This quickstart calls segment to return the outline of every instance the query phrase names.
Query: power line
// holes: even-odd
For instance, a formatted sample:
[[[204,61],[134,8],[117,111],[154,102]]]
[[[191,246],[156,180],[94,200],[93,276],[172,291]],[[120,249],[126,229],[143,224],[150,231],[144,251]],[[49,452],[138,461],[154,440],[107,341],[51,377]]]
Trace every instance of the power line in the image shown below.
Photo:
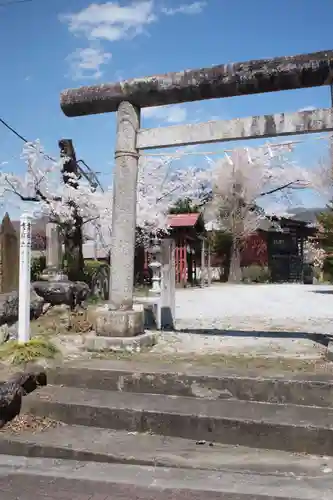
[[[97,186],[103,191],[104,191],[102,186],[96,174],[87,164],[84,160],[78,160],[76,163],[79,171],[86,179],[92,186],[96,188]],[[17,137],[26,144],[31,142],[22,135],[15,129],[8,124],[5,120],[0,117],[0,123],[2,124]],[[57,163],[56,159],[46,154],[43,154],[44,158],[45,158],[55,163]],[[84,170],[78,163],[82,163],[86,167],[87,171]],[[19,1],[32,1],[30,0],[16,0]]]
[[[5,7],[18,4],[29,3],[33,1],[34,0],[10,0],[12,1],[0,2],[0,7]]]
[[[28,143],[29,141],[20,134],[14,129],[6,122],[1,118],[0,117],[0,122],[9,130],[15,135],[23,141],[23,142]]]
[[[35,1],[36,0],[10,0],[8,1],[0,1],[0,7],[6,7],[14,5],[29,3],[31,3]]]
[[[0,1],[0,8],[4,8],[12,6],[17,6],[21,4],[31,3],[37,1],[35,0],[11,0],[7,1]],[[40,4],[43,1],[43,0],[41,0]],[[46,0],[44,0],[45,2]],[[46,1],[50,1],[48,0]]]

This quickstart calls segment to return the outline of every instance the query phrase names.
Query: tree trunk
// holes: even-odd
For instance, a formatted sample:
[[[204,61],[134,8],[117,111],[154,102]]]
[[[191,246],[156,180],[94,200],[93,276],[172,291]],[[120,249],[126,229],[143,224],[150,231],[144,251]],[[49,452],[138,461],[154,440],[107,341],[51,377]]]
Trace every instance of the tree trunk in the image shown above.
[[[238,238],[233,238],[232,242],[231,251],[230,264],[228,280],[229,283],[239,283],[242,281],[241,262],[241,240]]]
[[[65,257],[68,277],[71,281],[79,281],[83,280],[84,276],[84,261],[82,247],[83,243],[82,228],[82,219],[79,215],[75,215],[73,225],[65,227],[64,234]]]
[[[68,278],[72,281],[81,281],[84,277],[84,263],[82,247],[83,243],[83,236],[82,231],[83,221],[81,215],[79,217],[78,208],[74,201],[70,201],[69,205],[73,210],[73,223],[64,227],[64,232],[65,259],[67,262],[67,270]],[[79,178],[81,177],[76,158],[75,149],[71,139],[62,139],[59,141],[60,153],[61,157],[66,157],[62,172],[64,184],[70,185],[72,188],[77,189],[79,185]]]

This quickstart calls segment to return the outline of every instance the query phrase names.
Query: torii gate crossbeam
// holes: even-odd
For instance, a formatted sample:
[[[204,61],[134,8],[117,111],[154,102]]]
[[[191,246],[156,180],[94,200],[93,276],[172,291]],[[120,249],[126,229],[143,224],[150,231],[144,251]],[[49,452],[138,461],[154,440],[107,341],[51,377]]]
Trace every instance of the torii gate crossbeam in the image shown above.
[[[140,108],[261,93],[333,85],[333,51],[323,51],[315,53],[221,65],[195,70],[189,70],[114,83],[90,86],[66,90],[61,94],[61,107],[66,116],[72,117],[117,111],[117,132],[115,153],[114,188],[113,203],[109,310],[101,315],[99,335],[131,336],[143,332],[142,316],[133,310],[133,287],[136,214],[136,196],[139,150],[147,148],[254,138],[333,130],[332,109],[316,110],[312,112],[272,115],[194,125],[188,125],[146,130],[140,129]]]

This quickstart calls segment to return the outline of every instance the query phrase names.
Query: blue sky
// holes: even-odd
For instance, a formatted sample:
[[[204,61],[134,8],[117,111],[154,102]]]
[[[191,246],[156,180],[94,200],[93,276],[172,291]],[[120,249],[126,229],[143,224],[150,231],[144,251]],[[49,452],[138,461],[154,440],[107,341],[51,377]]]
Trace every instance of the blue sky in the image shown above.
[[[65,88],[200,67],[232,62],[333,49],[332,28],[333,0],[257,0],[237,2],[222,0],[193,1],[189,0],[160,0],[105,2],[92,3],[85,0],[32,0],[27,2],[0,7],[1,99],[0,116],[30,140],[40,139],[49,155],[58,155],[57,140],[63,137],[73,139],[78,158],[82,158],[95,170],[101,172],[101,181],[108,185],[112,171],[115,130],[115,114],[109,114],[67,119],[60,110],[59,101],[60,92]],[[329,88],[321,88],[200,102],[146,111],[143,121],[143,127],[160,126],[219,118],[224,119],[266,113],[295,111],[308,107],[328,107],[330,103]],[[23,171],[25,165],[18,159],[23,144],[4,127],[0,125],[0,161],[9,161],[11,169],[17,172]],[[325,142],[310,139],[297,149],[299,161],[309,165],[324,152]]]

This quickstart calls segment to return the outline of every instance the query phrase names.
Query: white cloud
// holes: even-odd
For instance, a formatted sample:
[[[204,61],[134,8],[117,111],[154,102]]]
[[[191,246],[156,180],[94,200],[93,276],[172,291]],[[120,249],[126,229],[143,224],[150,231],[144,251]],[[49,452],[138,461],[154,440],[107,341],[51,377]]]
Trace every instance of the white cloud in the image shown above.
[[[181,123],[186,121],[187,116],[187,112],[186,108],[180,105],[173,105],[171,106],[164,106],[145,108],[142,111],[143,117],[147,119],[173,124]]]
[[[108,2],[100,4],[91,4],[86,8],[76,13],[67,14],[60,17],[62,21],[68,23],[70,31],[76,35],[82,35],[91,40],[99,40],[116,41],[128,38],[133,38],[144,31],[145,26],[155,21],[157,16],[154,13],[154,4],[153,0],[133,1],[129,6],[122,6],[117,2]]]
[[[75,80],[83,78],[88,78],[97,79],[102,76],[102,72],[101,67],[108,62],[112,58],[112,54],[108,52],[104,52],[101,48],[97,47],[89,47],[82,49],[78,49],[68,56],[67,59],[70,65],[71,73],[72,78]]]
[[[177,14],[181,14],[192,15],[199,14],[203,11],[204,7],[208,4],[204,1],[197,1],[190,4],[182,4],[178,7],[174,8],[163,8],[162,11],[165,14],[171,16]]]
[[[94,48],[95,43],[108,42],[114,42],[133,38],[146,32],[147,26],[157,21],[159,15],[164,14],[170,16],[177,14],[199,14],[207,3],[203,1],[196,1],[192,3],[179,5],[179,7],[158,9],[155,0],[133,0],[125,6],[119,1],[111,1],[103,3],[93,3],[79,11],[60,15],[60,20],[68,25],[69,31],[75,36],[79,36],[89,40],[89,47],[85,49],[78,49],[67,57],[70,67],[75,79],[86,77],[98,78],[102,75],[101,66],[110,60],[111,54],[100,48]],[[178,122],[185,110],[170,111],[170,123]]]

